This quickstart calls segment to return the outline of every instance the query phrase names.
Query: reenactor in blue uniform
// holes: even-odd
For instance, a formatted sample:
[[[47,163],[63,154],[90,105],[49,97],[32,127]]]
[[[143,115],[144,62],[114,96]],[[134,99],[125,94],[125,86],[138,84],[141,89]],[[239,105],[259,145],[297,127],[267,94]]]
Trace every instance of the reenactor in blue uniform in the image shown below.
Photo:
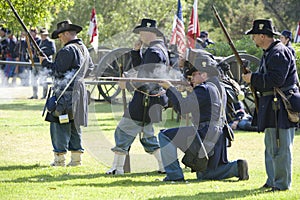
[[[1,27],[0,30],[0,59],[4,61],[6,60],[6,51],[8,43],[8,38],[7,34],[8,30],[7,28]],[[1,67],[0,71],[0,75],[1,83],[2,85],[6,85],[6,81],[4,75],[4,70],[5,64],[2,64],[0,67]]]
[[[40,31],[41,39],[39,46],[40,48],[43,52],[48,58],[50,60],[52,60],[52,56],[56,53],[56,49],[55,42],[48,37],[49,34],[47,29],[46,28],[42,28]],[[45,68],[43,68],[39,70],[40,84],[42,85],[43,89],[42,95],[42,99],[45,99],[47,94],[48,88],[47,78],[49,74],[48,70]]]
[[[31,74],[30,76],[33,93],[33,95],[28,99],[38,99],[38,83],[39,69],[35,66],[30,68],[31,72]],[[31,41],[29,46],[27,42],[26,45],[30,60],[34,63],[38,63],[39,62],[39,58],[37,52],[32,43]],[[41,40],[40,37],[37,36],[38,32],[37,28],[32,27],[31,29],[30,27],[30,34],[37,44],[40,44]]]
[[[265,133],[265,164],[267,176],[266,183],[262,186],[265,188],[271,188],[271,191],[290,190],[292,179],[292,149],[295,131],[296,123],[289,120],[287,111],[284,106],[282,98],[275,92],[275,87],[283,91],[286,95],[291,91],[296,93],[300,92],[297,86],[298,82],[298,76],[294,57],[289,49],[282,43],[274,38],[274,35],[280,35],[280,33],[276,32],[271,20],[260,19],[254,21],[252,29],[246,32],[247,35],[251,34],[253,40],[258,47],[262,48],[264,52],[261,61],[259,69],[255,72],[248,73],[242,75],[243,79],[253,87],[257,92],[258,103],[256,113],[255,111],[253,122],[257,125],[258,131]]]
[[[4,52],[7,47],[8,42],[8,38],[7,33],[8,29],[3,27],[1,27],[0,30],[0,59],[2,60],[6,60],[5,54]],[[4,65],[1,65],[1,70],[5,69],[4,68]]]
[[[17,43],[15,49],[16,55],[17,53],[16,61],[24,62],[28,62],[27,44],[26,41],[26,32],[21,32],[21,34],[20,38]],[[16,72],[21,80],[21,85],[24,86],[29,86],[29,71],[27,66],[23,66],[19,65],[16,68]]]
[[[7,34],[6,32],[7,38],[7,42],[6,47],[3,52],[5,55],[6,62],[7,61],[15,61],[15,59],[17,56],[15,51],[15,47],[17,42],[17,39],[10,30],[7,30]],[[12,78],[12,85],[15,84],[16,79],[15,74],[15,67],[17,67],[13,64],[5,64],[4,71],[5,79],[3,80],[5,84],[8,84],[9,82],[9,78]]]
[[[281,33],[280,39],[282,43],[286,45],[292,52],[292,53],[295,57],[296,55],[294,48],[293,49],[291,42],[292,44],[292,32],[288,30],[283,30]]]
[[[165,171],[162,164],[159,144],[156,136],[154,136],[154,132],[153,123],[161,121],[162,112],[163,106],[167,106],[167,99],[161,86],[152,83],[142,84],[127,83],[128,89],[134,90],[133,97],[115,131],[115,138],[116,146],[112,150],[115,154],[113,164],[110,170],[107,171],[106,174],[124,174],[123,166],[124,166],[126,155],[137,134],[140,134],[140,141],[146,152],[154,155],[158,162],[159,167],[158,172],[162,173]],[[155,74],[156,66],[168,66],[169,61],[166,47],[163,40],[158,37],[163,37],[163,33],[156,27],[156,21],[149,19],[143,19],[140,25],[134,28],[133,32],[140,35],[140,40],[135,45],[134,50],[131,51],[132,62],[134,67],[137,67],[138,74],[137,76],[141,78],[155,78],[148,75],[162,75],[160,74]],[[142,44],[149,46],[142,54]],[[120,87],[125,89],[127,87],[120,83]]]
[[[50,122],[50,130],[51,138],[54,154],[54,161],[50,166],[65,166],[65,155],[67,151],[71,151],[71,161],[67,166],[76,166],[81,165],[81,155],[84,151],[81,138],[81,130],[80,126],[87,126],[88,114],[88,96],[84,81],[84,77],[89,74],[93,67],[92,60],[86,47],[83,43],[81,39],[77,38],[77,34],[82,30],[83,27],[73,24],[68,20],[57,23],[57,28],[51,35],[52,39],[60,39],[61,43],[64,45],[57,53],[54,61],[50,61],[47,57],[40,57],[40,61],[43,67],[45,67],[50,70],[54,80],[53,86],[54,94],[58,99],[60,95],[62,95],[60,99],[57,100],[57,104],[55,110],[47,113],[46,120]],[[71,81],[74,76],[75,76],[72,82]]]
[[[179,163],[177,155],[177,147],[185,153],[182,162],[196,172],[198,180],[219,180],[233,177],[237,177],[241,180],[249,180],[248,169],[248,165],[246,160],[237,160],[230,162],[227,157],[227,143],[228,135],[223,132],[223,128],[225,124],[226,117],[225,110],[227,100],[226,95],[225,88],[221,85],[218,77],[219,73],[216,67],[216,61],[207,55],[203,55],[198,49],[188,51],[187,59],[184,64],[188,67],[184,71],[189,77],[191,74],[191,82],[194,90],[185,97],[168,81],[161,84],[167,90],[166,93],[172,103],[174,109],[183,115],[191,112],[192,118],[192,126],[174,128],[161,130],[159,134],[159,141],[161,148],[162,159],[167,176],[162,181],[184,181],[184,175]]]

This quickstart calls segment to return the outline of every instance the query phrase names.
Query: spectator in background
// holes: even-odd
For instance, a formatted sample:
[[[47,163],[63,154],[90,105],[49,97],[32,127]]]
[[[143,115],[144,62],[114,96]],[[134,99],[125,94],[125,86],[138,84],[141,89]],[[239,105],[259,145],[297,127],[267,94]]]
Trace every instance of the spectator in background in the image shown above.
[[[291,51],[294,57],[296,56],[295,51],[291,44],[292,42],[292,32],[291,32],[287,30],[283,30],[281,33],[280,39],[282,43],[288,47]]]

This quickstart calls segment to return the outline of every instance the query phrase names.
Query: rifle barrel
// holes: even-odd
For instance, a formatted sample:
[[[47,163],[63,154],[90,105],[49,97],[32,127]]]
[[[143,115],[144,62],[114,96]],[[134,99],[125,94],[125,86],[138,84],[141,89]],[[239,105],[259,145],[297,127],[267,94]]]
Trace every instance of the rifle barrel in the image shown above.
[[[219,15],[215,7],[214,6],[213,4],[212,7],[212,8],[214,12],[215,16],[216,17],[218,22],[222,29],[229,44],[234,54],[239,65],[242,67],[244,75],[245,74],[249,72],[249,71],[244,65],[244,64],[241,59],[241,58],[238,53],[230,36],[227,31],[227,30],[222,21],[222,20]]]
[[[219,15],[214,6],[213,4],[212,7],[212,8],[214,12],[215,16],[217,19],[224,33],[235,56],[239,65],[241,66],[244,74],[246,74],[250,72],[249,68],[248,70],[247,68],[242,61],[241,58],[236,49],[233,42],[232,41],[229,34],[228,33]],[[250,89],[253,95],[255,106],[256,111],[258,114],[258,103],[257,99],[256,92],[253,86],[250,85]]]
[[[109,81],[113,81],[118,82],[118,81],[133,82],[137,82],[154,83],[161,83],[165,81],[169,81],[174,84],[176,84],[189,86],[191,85],[187,82],[179,79],[163,79],[145,78],[134,78],[116,77],[100,77],[95,81],[89,81],[84,83],[95,84],[101,84],[102,82],[101,80]]]

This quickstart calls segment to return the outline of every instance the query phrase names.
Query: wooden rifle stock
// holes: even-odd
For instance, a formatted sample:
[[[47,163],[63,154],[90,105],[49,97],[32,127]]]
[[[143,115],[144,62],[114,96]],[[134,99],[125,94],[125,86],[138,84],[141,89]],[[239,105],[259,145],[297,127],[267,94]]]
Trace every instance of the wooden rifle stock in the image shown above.
[[[243,63],[241,58],[237,51],[231,38],[226,29],[226,28],[223,23],[217,11],[214,6],[213,4],[212,7],[214,14],[219,24],[222,29],[229,44],[235,56],[238,63],[242,68],[243,74],[246,74],[251,72],[244,63]],[[255,89],[251,86],[250,85],[250,89],[253,95],[256,110],[258,113],[258,104]]]
[[[28,35],[26,37],[27,48],[29,56],[31,63],[32,68],[35,68],[34,59],[33,60],[33,55],[30,43]]]
[[[235,56],[238,63],[242,68],[244,74],[249,73],[250,71],[244,64],[241,59],[230,36],[227,31],[227,30],[222,21],[219,15],[214,6],[213,4],[212,7],[212,8],[214,12],[216,18],[225,35],[226,38]]]
[[[31,35],[29,31],[26,27],[24,23],[18,14],[14,7],[10,1],[11,0],[6,0],[16,17],[24,30],[27,34],[31,41],[34,47],[37,51],[40,56],[46,57],[42,50],[40,49],[38,45],[34,39]]]

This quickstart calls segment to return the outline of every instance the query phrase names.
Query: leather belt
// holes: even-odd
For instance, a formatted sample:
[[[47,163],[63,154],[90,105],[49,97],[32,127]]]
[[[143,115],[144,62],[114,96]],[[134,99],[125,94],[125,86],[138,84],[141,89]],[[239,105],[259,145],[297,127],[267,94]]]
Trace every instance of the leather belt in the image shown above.
[[[260,96],[269,96],[274,94],[274,91],[270,91],[260,92],[257,91],[257,95]],[[297,88],[297,86],[298,85],[294,84],[286,87],[282,87],[280,88],[283,92],[287,91],[291,89]]]

